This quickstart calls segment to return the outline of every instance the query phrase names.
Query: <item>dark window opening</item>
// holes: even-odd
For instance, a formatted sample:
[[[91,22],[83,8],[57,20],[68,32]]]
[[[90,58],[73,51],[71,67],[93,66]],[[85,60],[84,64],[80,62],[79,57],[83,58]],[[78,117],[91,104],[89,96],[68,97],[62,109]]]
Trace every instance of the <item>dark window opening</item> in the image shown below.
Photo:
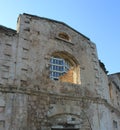
[[[117,121],[113,120],[113,128],[118,128],[117,123]]]

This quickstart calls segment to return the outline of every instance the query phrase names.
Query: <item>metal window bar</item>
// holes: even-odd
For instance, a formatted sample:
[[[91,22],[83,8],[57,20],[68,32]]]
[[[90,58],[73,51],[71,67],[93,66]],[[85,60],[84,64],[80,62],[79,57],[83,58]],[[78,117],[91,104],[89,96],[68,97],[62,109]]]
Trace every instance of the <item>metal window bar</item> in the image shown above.
[[[59,76],[63,75],[65,73],[69,70],[70,67],[68,62],[67,62],[63,59],[59,58],[51,57],[50,62],[50,77],[51,79],[58,80],[59,78]]]

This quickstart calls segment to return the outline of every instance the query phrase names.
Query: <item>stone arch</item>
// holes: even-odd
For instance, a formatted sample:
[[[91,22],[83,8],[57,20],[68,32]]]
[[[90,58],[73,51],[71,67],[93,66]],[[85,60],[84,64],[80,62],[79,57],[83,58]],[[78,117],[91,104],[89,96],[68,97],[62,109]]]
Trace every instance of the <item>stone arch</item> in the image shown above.
[[[62,39],[67,41],[71,41],[70,37],[67,33],[63,32],[60,32],[58,35],[58,37]]]
[[[81,83],[80,78],[80,67],[79,63],[75,57],[69,53],[64,51],[56,51],[52,53],[51,56],[51,57],[55,58],[64,59],[66,63],[67,62],[68,63],[70,67],[69,71],[65,73],[59,77],[59,80],[63,82],[68,82],[72,83],[79,84]]]
[[[82,111],[80,115],[69,113],[65,113],[57,114],[47,118],[47,124],[49,124],[49,129],[58,130],[62,130],[66,129],[67,130],[71,129],[76,130],[76,129],[79,130],[92,130],[92,129],[89,119],[84,111]]]

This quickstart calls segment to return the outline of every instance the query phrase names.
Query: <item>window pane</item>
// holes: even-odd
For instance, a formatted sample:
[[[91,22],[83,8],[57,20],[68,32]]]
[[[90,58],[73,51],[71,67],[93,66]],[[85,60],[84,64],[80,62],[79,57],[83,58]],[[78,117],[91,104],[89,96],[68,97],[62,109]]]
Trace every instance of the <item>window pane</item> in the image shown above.
[[[57,71],[56,73],[56,77],[59,77],[59,73]]]
[[[53,61],[54,65],[56,61],[54,58]]]
[[[53,63],[53,60],[55,59],[51,58],[50,61],[50,63]]]
[[[59,70],[59,66],[56,66],[56,70],[60,71]]]
[[[51,63],[50,66],[50,73],[51,71],[50,75],[51,79],[55,79],[55,80],[59,78],[59,76],[63,75],[63,74],[69,70],[69,65],[64,59],[51,57],[50,62]]]
[[[59,62],[57,58],[56,60],[56,64],[60,63]]]
[[[56,70],[56,65],[54,65],[53,68],[53,70]]]

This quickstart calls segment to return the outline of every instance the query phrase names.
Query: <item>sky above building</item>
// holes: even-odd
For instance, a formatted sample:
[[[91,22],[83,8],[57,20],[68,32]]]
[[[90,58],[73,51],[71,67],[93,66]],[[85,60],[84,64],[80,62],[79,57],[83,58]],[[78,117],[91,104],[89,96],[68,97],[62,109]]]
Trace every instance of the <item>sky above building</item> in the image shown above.
[[[16,29],[17,19],[19,15],[19,14],[26,13],[39,16],[48,18],[63,22],[67,24],[73,28],[86,36],[90,38],[90,40],[96,44],[99,59],[105,64],[106,68],[109,72],[109,74],[114,73],[120,72],[120,58],[119,60],[120,52],[120,44],[119,40],[120,34],[120,0],[1,0],[0,3],[0,25],[1,25],[14,29]]]

